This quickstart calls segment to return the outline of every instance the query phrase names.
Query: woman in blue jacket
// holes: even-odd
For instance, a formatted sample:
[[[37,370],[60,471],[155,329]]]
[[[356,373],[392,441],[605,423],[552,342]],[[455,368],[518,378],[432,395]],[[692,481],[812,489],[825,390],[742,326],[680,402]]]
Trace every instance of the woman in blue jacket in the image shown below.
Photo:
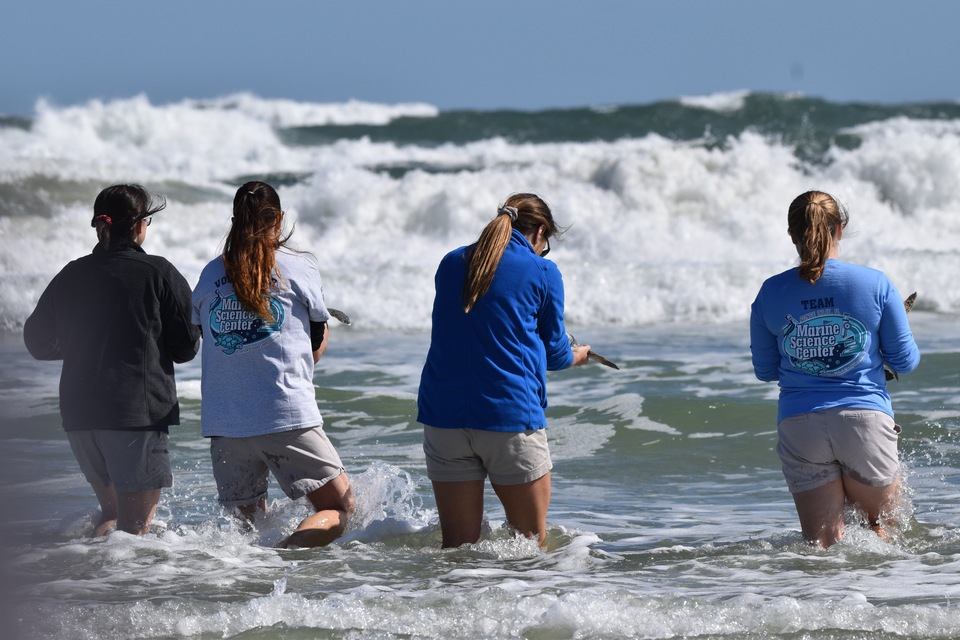
[[[895,424],[883,368],[885,362],[894,372],[907,373],[917,368],[920,358],[900,295],[883,272],[839,261],[840,240],[848,220],[847,212],[828,194],[812,190],[795,198],[788,211],[788,230],[800,257],[800,265],[765,281],[751,309],[751,352],[756,375],[761,381],[779,381],[778,424],[778,451],[786,480],[795,501],[804,538],[824,548],[844,538],[844,505],[853,504],[865,514],[865,524],[886,540],[884,525],[892,523],[899,498],[900,477],[897,444],[900,427]]]
[[[550,457],[544,429],[547,403],[545,372],[585,363],[590,345],[571,348],[563,321],[564,296],[562,278],[555,264],[543,258],[550,250],[549,241],[559,230],[546,203],[535,194],[512,194],[474,244],[456,249],[444,257],[435,276],[436,294],[433,309],[431,343],[421,379],[418,401],[418,421],[424,425],[424,450],[438,508],[444,548],[478,541],[483,519],[484,482],[487,476],[503,506],[508,524],[522,535],[544,541],[550,494]]]

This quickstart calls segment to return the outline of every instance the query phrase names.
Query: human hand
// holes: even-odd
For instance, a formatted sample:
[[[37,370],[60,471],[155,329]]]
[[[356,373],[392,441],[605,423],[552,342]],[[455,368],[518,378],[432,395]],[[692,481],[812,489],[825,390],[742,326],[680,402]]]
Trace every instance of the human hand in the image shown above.
[[[578,345],[572,348],[574,356],[574,361],[572,366],[581,366],[587,362],[590,351],[590,345]]]

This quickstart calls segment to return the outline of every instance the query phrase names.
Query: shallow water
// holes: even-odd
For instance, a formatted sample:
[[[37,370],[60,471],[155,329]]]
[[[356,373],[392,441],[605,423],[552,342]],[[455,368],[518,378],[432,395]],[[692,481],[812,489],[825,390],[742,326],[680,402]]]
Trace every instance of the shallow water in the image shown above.
[[[740,92],[642,105],[535,112],[442,112],[428,105],[308,104],[246,95],[154,106],[145,96],[61,107],[39,102],[33,118],[0,118],[0,417],[1,480],[0,635],[5,638],[565,638],[852,639],[952,638],[960,636],[960,286],[960,107],[954,103],[898,106],[830,103],[813,98]],[[277,184],[298,247],[313,252],[321,266],[327,303],[350,313],[355,327],[337,327],[314,381],[327,428],[353,479],[360,509],[346,537],[322,551],[271,549],[308,511],[271,486],[271,513],[251,531],[242,530],[217,506],[206,441],[200,437],[199,363],[177,369],[184,424],[171,433],[176,487],[164,492],[152,534],[88,539],[96,500],[77,469],[57,417],[58,364],[34,362],[23,350],[20,329],[44,287],[66,262],[91,251],[90,207],[104,185],[137,180],[168,201],[153,223],[144,247],[171,260],[192,284],[221,247],[236,186],[253,177]],[[415,416],[415,393],[427,348],[434,270],[444,252],[473,240],[507,195],[524,189],[543,194],[567,232],[550,254],[564,275],[568,329],[622,367],[618,372],[595,365],[549,375],[549,436],[555,464],[547,550],[510,537],[491,491],[487,497],[488,534],[475,546],[442,552]],[[754,380],[749,359],[746,315],[763,279],[793,265],[785,220],[788,201],[810,187],[831,191],[851,209],[842,257],[884,271],[903,293],[920,290],[911,321],[924,357],[918,370],[892,384],[908,496],[893,545],[851,524],[847,539],[824,553],[804,546],[774,450],[776,388]]]
[[[275,550],[270,547],[308,512],[304,503],[291,503],[271,484],[272,512],[251,531],[240,530],[216,505],[206,443],[199,435],[199,367],[191,363],[177,370],[185,420],[171,435],[176,487],[163,495],[154,532],[140,539],[119,532],[97,541],[86,537],[95,500],[76,468],[55,414],[57,364],[32,362],[13,337],[3,341],[8,414],[2,427],[9,495],[8,552],[15,592],[14,637],[245,638],[675,638],[949,638],[960,634],[960,500],[960,414],[957,410],[960,353],[944,336],[956,320],[920,312],[911,317],[924,357],[920,370],[890,385],[904,434],[901,441],[909,499],[893,545],[852,524],[846,540],[825,552],[804,546],[774,451],[775,390],[752,379],[744,325],[668,326],[581,332],[585,341],[621,365],[619,373],[596,365],[550,375],[549,434],[555,465],[546,551],[503,530],[503,513],[488,489],[486,513],[490,529],[476,546],[441,551],[432,493],[426,480],[415,413],[416,386],[428,339],[424,332],[373,332],[338,326],[316,376],[320,407],[354,483],[360,509],[346,537],[323,550]]]

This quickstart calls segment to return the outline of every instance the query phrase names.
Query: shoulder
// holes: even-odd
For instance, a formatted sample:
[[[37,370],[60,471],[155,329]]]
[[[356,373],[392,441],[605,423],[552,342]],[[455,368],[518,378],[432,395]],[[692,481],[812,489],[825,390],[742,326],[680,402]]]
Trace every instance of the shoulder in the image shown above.
[[[174,292],[178,296],[184,296],[189,297],[191,288],[185,277],[176,266],[163,256],[141,253],[137,253],[132,258],[138,262],[147,266],[154,274],[153,279],[156,287]]]
[[[827,269],[863,277],[876,279],[885,278],[883,272],[873,268],[862,265],[846,262],[835,259],[830,259],[827,263]]]
[[[218,256],[206,264],[201,271],[196,288],[200,289],[210,284],[214,281],[225,276],[225,268],[223,262],[222,257]]]
[[[169,260],[162,256],[154,254],[136,253],[131,256],[132,259],[142,262],[164,273],[175,273],[179,276],[180,272]]]
[[[319,264],[317,259],[312,253],[306,252],[301,252],[283,247],[276,252],[276,264],[281,271],[287,271],[303,273],[319,274]]]
[[[208,262],[203,268],[201,272],[202,275],[211,273],[216,272],[224,272],[225,268],[222,256],[217,256],[217,257]]]
[[[470,249],[476,245],[466,245],[455,248],[444,255],[443,260],[444,261],[455,259],[461,259],[465,257]]]
[[[93,254],[89,254],[70,261],[62,268],[54,278],[54,279],[67,277],[74,273],[82,272],[92,267],[96,259]]]
[[[872,287],[877,288],[885,288],[891,286],[891,282],[882,271],[866,266],[844,262],[833,259],[828,262],[825,276],[832,277],[840,277],[849,282],[855,283],[858,288]]]
[[[802,286],[804,282],[799,276],[797,267],[792,268],[771,276],[764,280],[757,295],[757,300],[773,296],[778,296],[791,291],[798,287]]]
[[[763,287],[780,286],[800,281],[800,279],[798,267],[793,267],[769,277],[764,282]]]
[[[443,256],[440,262],[441,268],[459,265],[466,265],[467,259],[467,252],[470,247],[468,246],[462,246],[450,251]]]

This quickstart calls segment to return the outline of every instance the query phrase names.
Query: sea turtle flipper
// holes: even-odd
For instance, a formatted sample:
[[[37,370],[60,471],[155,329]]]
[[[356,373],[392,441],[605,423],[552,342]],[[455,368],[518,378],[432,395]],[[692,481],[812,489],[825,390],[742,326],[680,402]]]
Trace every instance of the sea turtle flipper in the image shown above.
[[[616,364],[604,357],[592,351],[587,352],[588,357],[593,359],[608,367],[618,370],[620,369]],[[571,348],[575,348],[581,346],[573,335],[568,332],[567,335]]]
[[[619,370],[619,366],[602,356],[593,352],[594,351],[588,351],[588,357],[596,360],[602,364],[606,366],[614,369]]]
[[[341,311],[337,309],[327,307],[327,309],[331,316],[336,319],[343,324],[348,325],[353,325],[348,315]]]

